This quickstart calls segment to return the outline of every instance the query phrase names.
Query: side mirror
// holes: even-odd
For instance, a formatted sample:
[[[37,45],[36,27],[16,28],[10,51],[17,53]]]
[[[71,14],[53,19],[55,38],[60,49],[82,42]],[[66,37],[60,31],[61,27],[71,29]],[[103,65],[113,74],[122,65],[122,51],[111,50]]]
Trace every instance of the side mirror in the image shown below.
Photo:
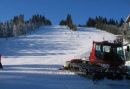
[[[128,45],[127,48],[127,52],[130,52],[130,49]]]

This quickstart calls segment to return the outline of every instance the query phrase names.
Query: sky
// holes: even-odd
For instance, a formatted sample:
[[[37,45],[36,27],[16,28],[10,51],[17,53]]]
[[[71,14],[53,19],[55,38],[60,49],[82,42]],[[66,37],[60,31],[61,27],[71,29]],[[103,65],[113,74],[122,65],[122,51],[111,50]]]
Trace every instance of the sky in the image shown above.
[[[53,24],[59,24],[60,20],[66,18],[67,14],[71,14],[73,21],[76,24],[85,24],[89,16],[90,17],[101,16],[109,18],[114,18],[112,19],[118,20],[121,18],[125,19],[130,13],[130,0],[0,0],[0,21],[5,21],[9,20],[15,16],[17,15],[24,14],[26,20],[30,18],[33,14],[40,14],[45,16],[52,21]]]

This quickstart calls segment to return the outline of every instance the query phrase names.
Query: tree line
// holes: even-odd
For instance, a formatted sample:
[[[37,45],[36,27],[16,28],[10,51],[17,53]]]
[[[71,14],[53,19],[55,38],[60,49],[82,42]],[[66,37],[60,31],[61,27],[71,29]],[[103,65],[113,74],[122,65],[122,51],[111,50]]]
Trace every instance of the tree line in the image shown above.
[[[6,22],[0,22],[0,35],[1,39],[2,37],[6,38],[11,37],[22,35],[24,35],[32,31],[34,31],[41,26],[46,25],[52,25],[52,22],[44,16],[37,14],[35,15],[33,15],[29,20],[25,20],[23,15],[14,16],[13,19],[10,20]],[[113,19],[109,19],[105,17],[99,16],[94,17],[96,18],[89,17],[88,20],[87,20],[85,25],[80,25],[78,26],[87,27],[93,27],[103,30],[110,32],[114,34],[121,34],[121,27],[124,22],[124,21],[121,17],[120,21],[115,20]],[[59,25],[64,25],[69,27],[70,29],[71,30],[76,31],[77,29],[77,25],[75,25],[70,14],[68,14],[65,20],[63,18],[59,23]]]
[[[14,16],[13,19],[10,20],[5,22],[0,22],[0,35],[1,39],[3,37],[5,38],[17,36],[24,35],[32,31],[34,31],[39,27],[43,25],[50,25],[52,24],[51,21],[44,16],[37,14],[38,15],[33,15],[30,19],[25,21],[24,16],[25,15],[22,15]]]
[[[121,17],[120,21],[119,21],[112,19],[107,19],[106,17],[96,16],[95,18],[89,17],[88,21],[86,22],[86,26],[91,27],[97,27],[99,25],[105,24],[112,25],[121,26],[124,22],[124,21]]]
[[[93,27],[103,30],[107,31],[114,34],[122,34],[122,28],[121,28],[124,22],[124,21],[121,17],[120,21],[115,20],[110,18],[111,19],[109,19],[105,17],[99,16],[94,17],[96,18],[89,17],[88,20],[87,20],[85,25],[77,25],[80,27]],[[59,24],[60,25],[65,25],[69,27],[71,28],[69,29],[76,31],[77,29],[77,27],[73,22],[72,18],[70,14],[68,14],[65,20],[61,20]]]
[[[94,18],[90,17],[88,19],[85,25],[87,27],[96,27],[96,28],[110,32],[114,34],[121,34],[122,33],[121,29],[122,31],[121,26],[123,25],[124,21],[122,18],[119,20],[121,21],[119,21],[112,19],[108,19],[105,17],[98,16]]]

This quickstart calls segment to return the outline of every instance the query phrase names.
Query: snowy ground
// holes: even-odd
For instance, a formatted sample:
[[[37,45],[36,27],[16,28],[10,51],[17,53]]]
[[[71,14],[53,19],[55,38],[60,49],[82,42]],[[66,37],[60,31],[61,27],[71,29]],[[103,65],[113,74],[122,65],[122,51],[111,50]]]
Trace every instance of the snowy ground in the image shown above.
[[[64,65],[65,61],[69,60],[72,58],[77,58],[85,56],[88,57],[92,45],[92,41],[112,40],[115,39],[115,36],[109,33],[91,28],[78,28],[78,32],[73,32],[69,30],[65,27],[57,26],[53,26],[49,27],[41,27],[38,31],[33,34],[28,35],[19,37],[17,38],[10,38],[7,40],[4,39],[0,39],[0,52],[3,56],[2,57],[2,63],[4,67],[4,70],[0,70],[0,89],[130,89],[130,84],[129,86],[130,81],[126,80],[120,81],[116,81],[106,80],[98,81],[97,84],[93,84],[92,80],[79,76],[71,72],[58,70],[58,68],[59,68]]]

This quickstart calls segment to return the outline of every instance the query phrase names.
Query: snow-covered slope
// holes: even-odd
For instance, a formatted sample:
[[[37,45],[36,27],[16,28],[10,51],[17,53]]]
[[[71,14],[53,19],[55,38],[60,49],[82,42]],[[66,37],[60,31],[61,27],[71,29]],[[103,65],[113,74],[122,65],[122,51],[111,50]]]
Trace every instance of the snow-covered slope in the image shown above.
[[[90,89],[88,88],[95,89],[123,89],[121,88],[127,89],[130,87],[129,85],[129,81],[123,80],[125,81],[110,81],[106,80],[100,81],[95,86],[92,81],[89,79],[84,78],[67,71],[62,71],[57,69],[64,65],[65,61],[69,60],[72,58],[77,58],[85,56],[88,57],[92,45],[92,41],[113,40],[115,39],[115,36],[109,33],[95,29],[96,28],[78,28],[78,31],[74,32],[71,31],[67,29],[67,27],[56,26],[52,26],[50,27],[42,27],[36,32],[32,34],[27,34],[29,35],[13,38],[9,38],[8,40],[2,39],[0,39],[0,52],[3,56],[2,57],[2,63],[4,67],[4,70],[0,70],[0,89]]]
[[[50,62],[48,63],[62,64],[68,59],[75,57],[79,57],[83,54],[86,54],[84,55],[88,56],[91,49],[92,43],[94,41],[109,40],[113,40],[114,38],[115,37],[111,34],[101,31],[97,30],[93,28],[78,28],[80,29],[76,32],[71,31],[66,28],[68,27],[53,26],[51,27],[41,27],[38,31],[33,34],[27,35],[28,36],[23,36],[16,38],[9,38],[8,40],[2,39],[0,39],[0,53],[5,57],[6,57],[3,61],[4,64],[14,64],[18,62],[20,63],[18,64],[23,64],[23,62],[26,64],[34,62],[36,64],[43,64],[46,59],[47,63],[46,61],[47,64],[49,60]],[[9,60],[5,61],[7,60],[5,59],[11,59]],[[17,60],[17,59],[21,59],[22,60]],[[35,59],[37,60],[35,61],[34,61]],[[41,59],[42,57],[42,61]],[[12,61],[13,59],[13,63]]]

